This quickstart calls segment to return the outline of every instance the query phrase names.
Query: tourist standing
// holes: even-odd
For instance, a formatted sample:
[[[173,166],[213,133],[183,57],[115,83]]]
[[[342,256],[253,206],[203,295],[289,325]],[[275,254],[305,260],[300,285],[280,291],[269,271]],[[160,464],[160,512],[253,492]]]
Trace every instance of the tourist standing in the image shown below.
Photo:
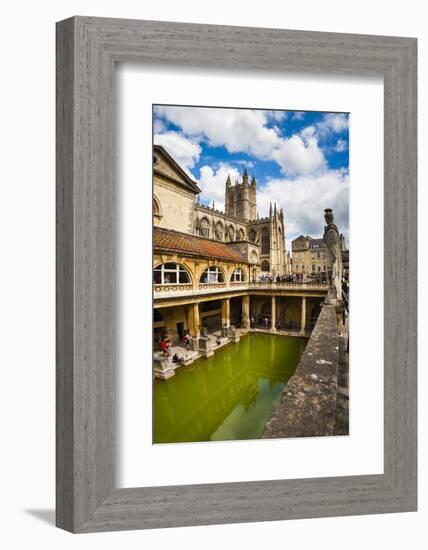
[[[161,342],[160,347],[161,345],[161,350],[165,356],[170,356],[170,354],[171,354],[169,349],[170,345],[168,340],[164,337]]]

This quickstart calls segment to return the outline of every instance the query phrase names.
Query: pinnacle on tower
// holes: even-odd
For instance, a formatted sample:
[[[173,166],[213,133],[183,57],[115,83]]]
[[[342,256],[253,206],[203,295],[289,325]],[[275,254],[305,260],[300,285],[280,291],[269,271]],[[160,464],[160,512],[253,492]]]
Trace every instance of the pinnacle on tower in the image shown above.
[[[229,172],[226,182],[226,187],[231,187],[231,181],[230,174]]]
[[[247,168],[244,169],[243,179],[243,183],[244,185],[248,184],[248,175]]]
[[[270,201],[269,214],[269,218],[273,217],[272,216],[272,204]]]
[[[254,186],[256,186],[256,179],[254,173],[251,180],[251,185]]]
[[[275,201],[274,206],[274,217],[276,217],[277,213],[277,205]]]

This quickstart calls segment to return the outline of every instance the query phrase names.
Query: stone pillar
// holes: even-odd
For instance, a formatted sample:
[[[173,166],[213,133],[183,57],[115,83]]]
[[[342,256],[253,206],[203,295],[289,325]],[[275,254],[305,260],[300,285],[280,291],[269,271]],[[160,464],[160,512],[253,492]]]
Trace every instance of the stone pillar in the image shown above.
[[[190,305],[187,311],[187,319],[188,327],[192,336],[199,337],[200,331],[200,325],[199,306],[198,302]]]
[[[230,299],[224,299],[222,302],[222,326],[230,327]]]
[[[250,328],[250,296],[248,295],[244,295],[246,296],[242,296],[242,319],[243,327],[246,328]]]
[[[306,316],[306,297],[302,297],[301,316],[301,327],[300,334],[303,335],[305,334]]]
[[[276,331],[276,297],[274,296],[272,296],[271,300],[271,329],[272,331]]]

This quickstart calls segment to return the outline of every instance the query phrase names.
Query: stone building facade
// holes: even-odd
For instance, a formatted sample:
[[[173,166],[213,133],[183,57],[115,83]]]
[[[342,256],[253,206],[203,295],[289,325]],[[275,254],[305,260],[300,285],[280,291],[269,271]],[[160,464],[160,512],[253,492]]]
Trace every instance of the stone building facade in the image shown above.
[[[283,210],[271,204],[268,217],[259,218],[257,212],[257,183],[254,175],[250,182],[247,170],[245,170],[241,182],[237,181],[233,184],[229,175],[225,183],[225,212],[198,203],[199,187],[169,154],[163,147],[154,145],[154,188],[153,201],[154,225],[222,242],[239,252],[251,266],[251,278],[256,279],[261,272],[275,276],[289,273],[289,257],[286,252],[285,239],[285,224]]]
[[[310,236],[301,235],[292,241],[292,254],[291,271],[293,274],[314,275],[321,275],[325,276],[329,268],[328,263],[328,258],[326,245],[323,238],[313,238]],[[340,243],[342,254],[349,253],[343,233],[340,235]]]
[[[302,274],[306,275],[313,274],[326,274],[327,270],[327,253],[325,244],[322,238],[319,239],[301,235],[292,241],[292,272],[295,274]]]
[[[153,159],[153,265],[154,339],[155,345],[164,334],[168,335],[172,342],[180,342],[187,331],[196,339],[200,336],[202,328],[212,332],[231,325],[246,328],[263,325],[273,332],[288,330],[300,335],[307,335],[319,311],[320,303],[328,290],[324,287],[260,281],[260,273],[268,273],[274,276],[288,273],[290,269],[290,257],[285,248],[285,224],[283,211],[271,205],[268,216],[262,219],[257,216],[256,179],[249,180],[246,171],[241,182],[232,183],[229,177],[225,183],[225,212],[199,204],[197,198],[200,191],[197,185],[164,148],[155,145]]]

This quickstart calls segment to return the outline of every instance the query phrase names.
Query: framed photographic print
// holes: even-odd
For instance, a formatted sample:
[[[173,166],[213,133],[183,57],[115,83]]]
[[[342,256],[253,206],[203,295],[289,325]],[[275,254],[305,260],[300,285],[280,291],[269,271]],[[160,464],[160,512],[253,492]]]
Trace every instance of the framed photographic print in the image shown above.
[[[358,35],[76,17],[57,23],[57,526],[73,532],[86,532],[358,514],[412,511],[416,508],[416,39]]]

